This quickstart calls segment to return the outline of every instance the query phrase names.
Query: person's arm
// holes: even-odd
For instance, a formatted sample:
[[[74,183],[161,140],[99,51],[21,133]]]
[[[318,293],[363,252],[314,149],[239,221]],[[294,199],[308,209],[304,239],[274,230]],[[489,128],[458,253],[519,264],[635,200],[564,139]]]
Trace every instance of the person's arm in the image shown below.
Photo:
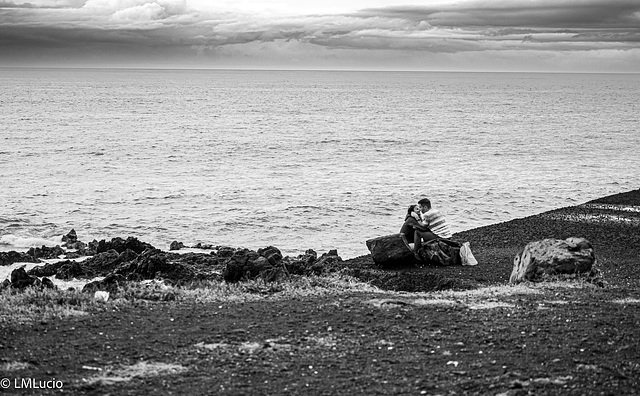
[[[407,224],[411,226],[411,227],[420,231],[425,231],[429,230],[428,227],[426,227],[418,222],[415,218],[411,217],[407,219]]]

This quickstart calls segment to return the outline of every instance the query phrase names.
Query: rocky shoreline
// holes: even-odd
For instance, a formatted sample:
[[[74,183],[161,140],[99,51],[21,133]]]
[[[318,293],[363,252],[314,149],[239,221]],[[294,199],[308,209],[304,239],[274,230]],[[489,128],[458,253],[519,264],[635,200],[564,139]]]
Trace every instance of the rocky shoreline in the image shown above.
[[[640,224],[640,189],[603,198],[580,205],[563,208],[524,218],[462,232],[454,235],[454,240],[469,241],[480,264],[476,267],[464,267],[456,266],[415,268],[412,261],[396,269],[378,269],[369,254],[344,261],[335,250],[320,255],[311,249],[296,257],[284,257],[278,248],[270,246],[254,251],[250,249],[197,244],[187,253],[177,251],[187,248],[182,242],[174,241],[168,252],[157,249],[153,246],[134,237],[86,242],[81,242],[73,229],[64,236],[62,246],[33,248],[26,252],[0,252],[0,265],[8,265],[16,262],[41,263],[43,259],[64,258],[59,261],[16,272],[13,281],[5,280],[0,287],[24,287],[35,284],[45,287],[53,287],[49,277],[65,280],[103,278],[85,285],[85,291],[91,292],[99,290],[116,291],[120,283],[153,279],[160,279],[175,285],[197,281],[222,280],[233,283],[242,280],[260,278],[268,282],[296,275],[324,275],[338,272],[372,284],[384,290],[416,292],[450,289],[468,289],[507,281],[513,265],[513,258],[528,242],[548,238],[562,239],[577,236],[590,240],[599,259],[598,267],[604,274],[605,279],[631,279],[634,266],[622,265],[634,257],[629,254],[633,246],[640,246],[640,235],[637,231]],[[194,248],[205,252],[193,252]]]

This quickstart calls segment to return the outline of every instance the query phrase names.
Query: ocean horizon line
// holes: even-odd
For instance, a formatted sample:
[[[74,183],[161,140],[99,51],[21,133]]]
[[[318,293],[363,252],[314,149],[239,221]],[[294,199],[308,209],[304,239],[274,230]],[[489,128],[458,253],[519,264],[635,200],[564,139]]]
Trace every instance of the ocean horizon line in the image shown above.
[[[519,70],[433,70],[411,69],[367,69],[347,68],[343,69],[335,68],[256,68],[230,67],[181,67],[173,66],[169,67],[155,66],[76,66],[72,65],[64,66],[60,65],[44,66],[28,66],[12,65],[6,66],[0,65],[0,70],[126,70],[149,71],[199,71],[272,72],[350,72],[359,73],[363,72],[368,73],[421,73],[462,74],[533,74],[552,75],[556,74],[561,75],[573,74],[580,75],[640,75],[640,72],[595,71],[564,71],[542,70],[533,71]]]

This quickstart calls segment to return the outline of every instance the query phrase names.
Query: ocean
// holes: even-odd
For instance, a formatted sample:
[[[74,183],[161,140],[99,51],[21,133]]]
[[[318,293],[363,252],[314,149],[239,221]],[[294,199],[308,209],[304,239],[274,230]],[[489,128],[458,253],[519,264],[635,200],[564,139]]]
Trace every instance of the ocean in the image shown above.
[[[165,250],[173,240],[189,245],[200,243],[256,249],[272,245],[291,257],[312,248],[321,254],[335,248],[344,259],[367,254],[366,239],[399,232],[408,206],[426,196],[445,214],[454,232],[514,219],[640,187],[640,74],[571,74],[318,71],[83,69],[5,69],[0,69],[0,250],[26,250],[29,246],[54,245],[73,228],[81,241],[132,236]]]

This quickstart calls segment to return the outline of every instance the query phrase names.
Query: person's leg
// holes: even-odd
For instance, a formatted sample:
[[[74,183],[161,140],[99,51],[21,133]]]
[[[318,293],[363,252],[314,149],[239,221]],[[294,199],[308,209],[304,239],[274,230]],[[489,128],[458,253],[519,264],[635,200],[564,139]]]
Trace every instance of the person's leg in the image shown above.
[[[461,242],[454,241],[450,239],[443,238],[439,238],[439,240],[445,243],[450,246],[454,247],[459,248],[463,245],[462,244]]]
[[[416,230],[414,233],[414,250],[416,251],[420,248],[422,244],[422,239],[426,242],[436,239],[438,239],[438,236],[430,231],[422,231]]]

